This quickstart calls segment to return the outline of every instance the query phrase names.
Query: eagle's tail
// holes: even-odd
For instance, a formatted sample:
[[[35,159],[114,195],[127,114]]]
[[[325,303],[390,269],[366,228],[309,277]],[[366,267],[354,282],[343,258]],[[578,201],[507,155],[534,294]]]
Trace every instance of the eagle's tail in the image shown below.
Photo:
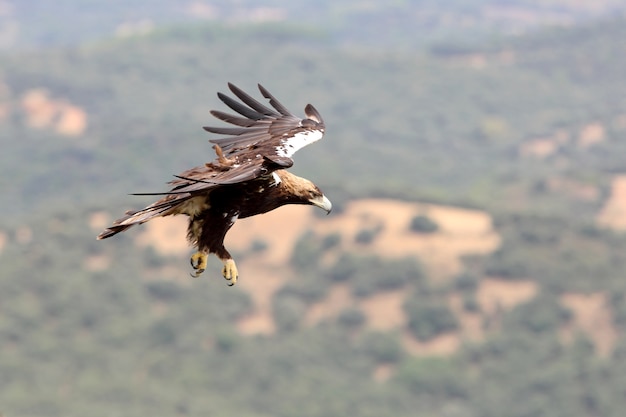
[[[106,229],[97,236],[97,239],[100,240],[105,239],[125,230],[133,225],[123,226],[116,226],[114,225]]]
[[[134,211],[126,211],[125,216],[114,221],[112,225],[107,228],[101,233],[97,237],[98,240],[105,239],[123,231],[135,225],[144,223],[156,217],[167,216],[165,215],[171,214],[171,209],[177,206],[188,198],[190,196],[172,195],[168,195],[167,197],[152,204],[140,210]]]

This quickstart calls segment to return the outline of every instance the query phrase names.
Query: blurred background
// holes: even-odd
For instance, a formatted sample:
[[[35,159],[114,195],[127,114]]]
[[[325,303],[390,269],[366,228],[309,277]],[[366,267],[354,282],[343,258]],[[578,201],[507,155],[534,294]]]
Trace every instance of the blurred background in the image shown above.
[[[0,414],[7,416],[377,416],[501,417],[506,416],[621,416],[626,405],[626,6],[622,0],[323,1],[237,1],[1,0],[0,15]],[[228,288],[215,258],[201,279],[190,279],[184,219],[154,221],[102,242],[94,237],[125,210],[145,207],[152,199],[127,194],[164,191],[171,176],[215,157],[202,126],[216,123],[207,111],[224,108],[215,95],[230,81],[259,98],[255,83],[261,83],[298,116],[310,102],[323,114],[327,127],[326,138],[298,153],[293,171],[316,182],[336,206],[328,218],[307,207],[292,207],[236,223],[227,239],[240,269],[240,283]]]

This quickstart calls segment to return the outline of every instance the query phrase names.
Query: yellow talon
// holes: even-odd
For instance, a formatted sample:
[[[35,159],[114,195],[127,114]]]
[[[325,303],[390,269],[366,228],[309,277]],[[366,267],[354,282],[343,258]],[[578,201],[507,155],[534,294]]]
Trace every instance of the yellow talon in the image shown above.
[[[204,253],[200,252],[196,252],[191,256],[190,260],[191,266],[197,271],[194,273],[189,274],[195,278],[199,277],[205,270],[207,266],[208,255]]]
[[[227,259],[222,262],[224,262],[224,266],[222,270],[222,273],[225,279],[229,281],[228,285],[230,286],[234,285],[237,281],[238,277],[238,271],[235,263],[233,259]]]

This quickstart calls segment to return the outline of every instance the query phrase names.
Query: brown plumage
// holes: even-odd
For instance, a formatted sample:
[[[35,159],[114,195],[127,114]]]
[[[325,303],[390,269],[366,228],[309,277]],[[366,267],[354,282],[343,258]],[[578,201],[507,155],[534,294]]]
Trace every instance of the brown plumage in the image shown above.
[[[227,136],[212,140],[217,159],[200,167],[196,167],[177,175],[168,192],[137,194],[135,195],[164,195],[161,199],[139,211],[129,211],[99,235],[97,239],[105,239],[129,228],[157,217],[182,214],[189,216],[188,240],[199,251],[191,257],[191,263],[196,272],[193,276],[198,276],[206,269],[207,255],[213,253],[224,263],[223,274],[231,285],[237,281],[238,273],[235,263],[223,243],[225,235],[237,219],[265,213],[286,204],[301,204],[314,205],[330,212],[331,204],[316,185],[306,179],[294,175],[285,170],[293,165],[292,155],[299,149],[322,138],[325,128],[323,120],[315,108],[310,104],[305,107],[306,118],[302,119],[293,115],[264,88],[258,84],[261,93],[273,108],[267,107],[229,82],[229,89],[241,102],[221,93],[217,96],[239,116],[217,111],[210,111],[213,116],[237,127],[204,127],[206,131]]]

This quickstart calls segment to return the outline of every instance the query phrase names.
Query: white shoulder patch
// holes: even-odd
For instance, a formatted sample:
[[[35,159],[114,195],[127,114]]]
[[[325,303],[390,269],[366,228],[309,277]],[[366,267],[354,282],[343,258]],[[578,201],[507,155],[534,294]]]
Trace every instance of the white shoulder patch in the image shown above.
[[[272,172],[272,177],[274,181],[274,184],[273,182],[272,186],[276,186],[280,184],[282,180],[281,179],[279,175],[274,172]]]
[[[287,157],[291,158],[295,152],[304,147],[319,140],[323,137],[323,131],[319,130],[311,130],[300,132],[292,136],[281,140],[281,145],[277,147],[277,154],[282,157]]]

